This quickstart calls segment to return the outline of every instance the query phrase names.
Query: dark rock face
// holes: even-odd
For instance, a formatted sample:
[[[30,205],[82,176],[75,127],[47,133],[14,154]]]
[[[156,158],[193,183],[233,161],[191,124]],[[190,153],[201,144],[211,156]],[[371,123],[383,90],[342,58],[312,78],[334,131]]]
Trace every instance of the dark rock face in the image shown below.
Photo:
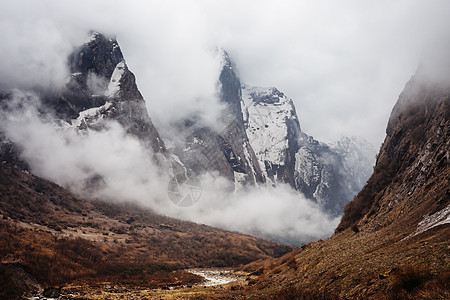
[[[16,166],[24,170],[28,170],[30,169],[28,163],[19,158],[21,151],[16,144],[15,144],[7,138],[4,134],[0,132],[0,163],[12,166]]]
[[[142,96],[137,87],[134,74],[128,69],[119,46],[116,40],[94,32],[87,43],[76,49],[69,57],[68,62],[72,74],[65,90],[55,93],[48,93],[43,95],[43,103],[54,110],[59,118],[71,123],[73,119],[79,118],[81,112],[98,107],[100,113],[95,117],[81,119],[80,129],[98,129],[102,127],[100,120],[114,120],[119,122],[127,132],[137,137],[142,142],[156,153],[167,154],[165,146],[149,116]]]
[[[233,64],[227,52],[223,50],[223,65],[222,70],[219,77],[220,93],[220,98],[222,102],[228,105],[229,112],[229,116],[237,118],[238,122],[242,123],[243,121],[241,109],[241,102],[242,96],[241,87],[241,83],[234,69]]]
[[[181,124],[176,125],[180,134],[172,150],[179,157],[186,167],[192,170],[197,174],[208,172],[215,172],[238,185],[256,184],[264,182],[265,179],[256,160],[253,149],[250,144],[246,133],[241,110],[241,87],[240,82],[233,68],[227,53],[224,51],[223,56],[224,61],[218,84],[220,101],[226,105],[222,112],[222,116],[218,123],[222,123],[223,127],[217,130],[201,125],[200,119],[194,116],[190,120],[186,120]]]
[[[80,72],[83,76],[87,76],[89,72],[92,72],[98,76],[106,78],[111,78],[113,71],[119,62],[123,61],[123,55],[116,41],[101,34],[96,32],[92,32],[90,37],[90,41],[80,48],[75,50],[69,57],[69,64],[71,72],[74,73]],[[83,84],[88,84],[85,80]]]
[[[2,132],[0,127],[0,163],[10,166],[15,166],[19,168],[27,171],[30,169],[28,163],[21,159],[20,158],[21,149],[15,144]],[[10,100],[11,94],[0,91],[0,113],[5,112],[3,111],[8,111],[8,104]]]
[[[87,109],[100,106],[108,101],[113,102],[111,106],[106,112],[106,116],[111,119],[116,120],[130,133],[136,136],[147,145],[151,146],[154,152],[159,153],[166,153],[165,146],[149,117],[144,100],[136,85],[134,74],[130,71],[126,65],[119,46],[114,39],[109,39],[97,33],[94,33],[92,40],[85,45],[75,51],[70,58],[70,64],[73,75],[68,87],[68,93],[78,96],[80,89],[86,93],[91,92],[89,99],[91,106],[77,107],[79,109]],[[104,82],[108,83],[106,87]],[[98,92],[93,95],[92,92]]]
[[[21,299],[24,297],[30,297],[33,295],[37,295],[42,292],[43,288],[36,278],[36,277],[24,270],[24,269],[20,264],[16,263],[0,263],[0,297],[3,299]]]
[[[346,205],[343,218],[336,231],[341,231],[355,224],[371,222],[376,218],[385,225],[398,220],[399,216],[405,215],[404,221],[406,226],[416,226],[422,220],[424,215],[432,215],[438,212],[444,213],[450,202],[450,192],[449,188],[450,168],[450,82],[435,82],[425,79],[420,69],[406,85],[393,109],[386,131],[387,135],[379,153],[373,175],[369,179],[365,187],[354,200]]]
[[[234,179],[233,169],[228,160],[229,157],[224,154],[227,150],[223,144],[223,139],[220,135],[210,128],[197,126],[195,121],[186,121],[181,124],[176,125],[180,133],[175,141],[175,144],[171,151],[180,158],[184,165],[188,168],[195,174],[199,175],[208,172],[217,172],[222,176],[231,180]]]

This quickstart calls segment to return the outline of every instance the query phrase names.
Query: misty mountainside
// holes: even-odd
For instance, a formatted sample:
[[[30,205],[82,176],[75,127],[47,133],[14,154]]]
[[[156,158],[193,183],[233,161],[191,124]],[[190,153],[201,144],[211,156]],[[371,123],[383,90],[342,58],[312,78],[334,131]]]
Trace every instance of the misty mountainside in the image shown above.
[[[47,287],[59,286],[73,282],[87,282],[91,284],[105,282],[113,284],[127,284],[134,287],[157,288],[198,283],[200,278],[184,271],[187,267],[234,267],[259,259],[278,257],[291,250],[292,247],[233,232],[226,231],[203,225],[159,215],[150,210],[134,204],[86,200],[49,181],[33,175],[17,167],[15,162],[0,164],[0,295],[2,299],[21,299],[24,292],[28,297],[39,295]]]
[[[218,128],[212,128],[203,124],[200,116],[196,116],[174,125],[179,134],[175,137],[164,137],[170,141],[169,149],[179,157],[186,167],[198,174],[205,172],[216,172],[234,183],[234,189],[240,189],[248,185],[264,185],[276,187],[280,183],[287,184],[304,194],[307,198],[315,200],[323,209],[335,216],[340,215],[344,206],[364,185],[371,172],[375,151],[369,143],[359,138],[344,138],[331,146],[316,140],[301,131],[295,107],[292,101],[275,88],[252,87],[241,83],[232,61],[226,51],[223,51],[222,69],[218,82],[220,102],[223,104],[222,117],[218,122]]]
[[[375,169],[366,186],[355,199],[346,205],[343,217],[337,231],[343,230],[354,224],[367,223],[374,218],[382,220],[384,227],[395,220],[397,214],[408,212],[407,227],[418,227],[427,230],[435,226],[440,222],[444,224],[448,221],[450,194],[449,176],[450,154],[450,120],[450,85],[447,80],[443,82],[435,81],[423,67],[419,67],[416,73],[406,85],[391,113],[386,131],[387,135],[378,155]],[[424,220],[434,215],[436,220],[429,223]]]
[[[386,137],[378,155],[374,172],[361,192],[346,205],[343,217],[333,236],[323,241],[310,243],[275,261],[249,264],[248,269],[262,274],[255,288],[261,293],[265,292],[274,295],[304,295],[308,298],[321,297],[332,299],[448,299],[450,295],[449,281],[450,275],[450,227],[450,86],[449,77],[436,76],[421,66],[405,87],[393,109],[386,130]]]
[[[192,170],[197,175],[207,172],[215,172],[235,185],[229,187],[230,192],[244,185],[256,185],[265,181],[253,149],[246,134],[241,111],[241,84],[234,70],[227,53],[223,51],[223,63],[218,82],[218,97],[222,105],[220,116],[216,128],[206,125],[202,121],[202,116],[194,115],[173,125],[177,132],[176,136],[164,137],[170,141],[170,151],[177,155],[187,168]]]
[[[56,95],[43,96],[43,102],[56,111],[57,116],[82,130],[95,129],[104,125],[100,121],[104,119],[110,119],[118,121],[129,133],[136,136],[156,153],[166,154],[166,148],[148,114],[144,100],[135,83],[135,76],[128,68],[117,41],[93,31],[86,43],[73,51],[68,60],[71,76],[70,80],[63,91]]]
[[[372,145],[362,139],[355,137],[351,138],[345,137],[331,146],[316,140],[301,130],[293,101],[275,88],[268,88],[252,87],[244,85],[242,89],[243,93],[243,112],[246,131],[265,176],[270,184],[286,183],[304,194],[307,198],[316,200],[327,212],[339,216],[343,207],[364,185],[372,170],[372,161],[375,151]]]
[[[55,130],[60,129],[68,133],[72,132],[80,136],[89,136],[94,133],[107,134],[114,131],[117,137],[110,137],[119,144],[119,139],[127,136],[138,141],[139,145],[133,145],[139,148],[141,156],[151,158],[160,168],[155,169],[156,175],[161,176],[183,172],[184,168],[179,160],[168,152],[164,143],[149,116],[145,101],[136,84],[134,74],[129,70],[117,41],[97,32],[92,32],[83,45],[75,48],[68,58],[68,68],[70,72],[70,77],[64,87],[57,89],[47,89],[39,88],[28,90],[15,90],[5,91],[0,94],[2,110],[7,116],[19,111],[25,115],[34,109],[44,124],[50,124]],[[84,190],[88,193],[94,189],[102,189],[105,185],[104,174],[100,174],[85,162],[86,167],[80,167],[84,177],[77,190]],[[11,137],[3,134],[2,152],[11,156],[21,156],[21,163],[29,166],[27,160],[32,154],[25,155],[20,145],[14,145]],[[32,165],[31,171],[41,168]],[[92,152],[100,152],[100,149],[91,149]],[[14,127],[9,129],[14,132]]]
[[[345,138],[332,146],[322,143],[301,131],[296,110],[291,100],[275,88],[257,88],[241,83],[233,63],[226,51],[220,51],[221,67],[217,80],[217,99],[220,105],[220,113],[214,125],[205,121],[205,116],[195,113],[170,123],[170,130],[165,129],[163,138],[150,120],[146,104],[137,86],[134,74],[129,70],[117,41],[94,31],[84,44],[75,48],[68,58],[70,76],[65,86],[59,89],[12,90],[1,93],[2,115],[7,121],[2,124],[2,142],[0,150],[4,161],[13,160],[31,172],[57,183],[84,197],[139,201],[151,207],[157,212],[261,236],[298,245],[315,237],[320,238],[331,232],[344,206],[363,186],[371,168],[371,146],[356,138]],[[233,207],[246,207],[255,200],[244,192],[255,187],[273,187],[288,199],[276,200],[275,192],[269,192],[264,206],[278,208],[273,214],[272,223],[277,224],[277,232],[258,221],[257,210],[247,223],[234,226],[226,218],[237,213],[228,207],[229,213],[214,219],[207,219],[233,202]],[[168,199],[167,187],[169,183],[182,183],[193,176],[207,176],[208,181],[203,193],[209,203],[195,212],[177,210]],[[304,212],[308,216],[300,220],[324,220],[311,222],[310,232],[287,221],[280,221],[278,216],[288,214],[293,206],[298,207],[297,215]],[[293,204],[291,191],[281,191],[287,186],[298,192],[298,202]],[[230,193],[244,191],[230,201]],[[206,192],[206,188],[214,189],[211,195]],[[203,211],[216,206],[216,211]]]

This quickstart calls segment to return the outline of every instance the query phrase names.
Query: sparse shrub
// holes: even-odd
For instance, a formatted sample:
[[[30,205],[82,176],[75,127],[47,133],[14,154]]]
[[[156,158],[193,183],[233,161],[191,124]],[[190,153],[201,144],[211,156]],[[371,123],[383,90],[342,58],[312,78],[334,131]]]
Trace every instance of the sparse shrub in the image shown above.
[[[400,268],[393,273],[393,278],[391,284],[391,293],[390,297],[393,299],[406,299],[410,298],[410,294],[414,291],[423,287],[427,281],[429,281],[432,277],[430,271],[424,268],[412,265],[407,265]]]
[[[291,268],[295,270],[299,269],[298,268],[298,266],[296,262],[295,257],[292,257],[292,258],[288,260],[286,265]]]
[[[315,291],[303,290],[292,285],[286,287],[281,290],[275,295],[271,295],[269,299],[277,299],[281,300],[281,299],[285,300],[292,299],[312,299],[310,300],[319,299],[323,299],[327,300],[328,299],[330,300],[339,299],[338,297],[332,294],[325,291]]]

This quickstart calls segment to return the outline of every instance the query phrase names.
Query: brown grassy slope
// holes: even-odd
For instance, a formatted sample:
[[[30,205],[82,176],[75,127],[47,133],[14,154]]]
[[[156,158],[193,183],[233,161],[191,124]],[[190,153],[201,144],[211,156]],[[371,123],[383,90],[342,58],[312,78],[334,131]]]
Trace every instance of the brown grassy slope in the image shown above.
[[[378,156],[374,172],[365,187],[354,200],[345,207],[344,215],[336,231],[341,231],[359,222],[366,223],[373,216],[386,216],[385,224],[397,220],[396,213],[387,213],[393,210],[405,213],[410,222],[404,225],[415,225],[420,221],[424,213],[433,213],[445,207],[448,203],[450,195],[450,190],[448,174],[450,139],[449,140],[450,89],[423,83],[415,76],[407,85],[393,111],[387,127],[387,136]],[[435,187],[439,182],[441,186]],[[405,206],[406,210],[399,208]]]
[[[149,211],[130,205],[111,204],[98,201],[87,201],[79,198],[59,186],[13,167],[0,164],[0,258],[2,263],[17,262],[42,282],[48,284],[57,284],[79,279],[99,280],[110,279],[114,274],[118,275],[117,281],[124,281],[136,274],[143,280],[156,271],[172,271],[175,267],[212,266],[237,266],[257,259],[280,256],[292,249],[290,247],[244,235],[193,223],[160,216]]]
[[[403,298],[450,299],[449,279],[450,269],[450,227],[448,223],[420,232],[416,230],[426,228],[418,223],[437,212],[444,213],[450,202],[450,88],[423,82],[417,74],[407,85],[392,113],[387,132],[387,136],[380,151],[374,173],[358,196],[346,206],[344,216],[334,235],[327,240],[309,244],[275,261],[255,263],[246,267],[250,269],[259,269],[262,274],[253,291],[256,295],[279,294],[283,297],[298,294],[330,298]]]

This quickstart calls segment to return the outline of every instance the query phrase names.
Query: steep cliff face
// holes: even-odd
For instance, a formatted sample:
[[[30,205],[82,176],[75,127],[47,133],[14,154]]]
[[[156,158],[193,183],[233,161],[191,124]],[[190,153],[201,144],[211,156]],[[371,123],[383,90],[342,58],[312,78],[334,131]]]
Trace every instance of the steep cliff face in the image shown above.
[[[128,68],[118,44],[116,40],[95,32],[90,37],[88,42],[74,51],[69,58],[69,64],[72,74],[66,90],[58,97],[46,97],[44,102],[51,104],[59,114],[60,117],[67,119],[70,123],[75,124],[81,129],[95,128],[101,119],[117,120],[127,132],[137,137],[147,146],[151,147],[155,153],[166,154],[165,146],[153,124],[148,114],[144,100],[135,82],[135,76]]]
[[[294,169],[295,163],[295,154],[299,147],[298,142],[300,131],[300,126],[293,102],[282,93],[275,88],[261,88],[242,85],[242,91],[243,95],[242,99],[242,109],[243,119],[249,139],[250,143],[254,150],[260,166],[269,184],[275,185],[279,182],[287,183],[295,187]]]
[[[314,199],[329,213],[336,216],[341,214],[344,206],[354,195],[355,183],[350,175],[345,168],[341,156],[327,145],[316,140],[312,137],[302,133],[299,142],[299,148],[295,155],[295,185],[296,189],[302,192],[310,199]]]
[[[227,53],[223,51],[223,61],[218,83],[219,93],[219,99],[223,106],[220,119],[216,122],[221,125],[214,129],[202,124],[201,116],[193,116],[180,124],[176,125],[179,133],[179,137],[171,137],[174,147],[170,149],[181,159],[186,166],[197,174],[208,172],[214,172],[228,179],[235,184],[234,188],[236,189],[249,184],[256,185],[265,181],[264,177],[258,163],[253,149],[250,144],[245,130],[241,108],[241,83],[235,72]]]
[[[356,198],[346,206],[345,213],[337,230],[341,231],[355,223],[369,223],[373,219],[384,220],[379,226],[397,221],[399,216],[405,216],[404,220],[408,225],[416,226],[424,215],[431,215],[448,208],[450,197],[449,175],[450,157],[450,84],[429,80],[420,68],[417,73],[407,84],[392,112],[386,131],[387,135],[379,154],[374,172],[366,186]]]
[[[247,85],[242,85],[242,109],[243,119],[249,141],[255,152],[260,167],[269,184],[275,186],[280,183],[284,183],[301,192],[308,198],[316,201],[328,212],[334,215],[340,215],[344,206],[363,186],[371,172],[372,158],[375,152],[368,143],[356,138],[345,138],[330,146],[317,140],[301,131],[295,107],[292,100],[275,88],[252,87]]]

